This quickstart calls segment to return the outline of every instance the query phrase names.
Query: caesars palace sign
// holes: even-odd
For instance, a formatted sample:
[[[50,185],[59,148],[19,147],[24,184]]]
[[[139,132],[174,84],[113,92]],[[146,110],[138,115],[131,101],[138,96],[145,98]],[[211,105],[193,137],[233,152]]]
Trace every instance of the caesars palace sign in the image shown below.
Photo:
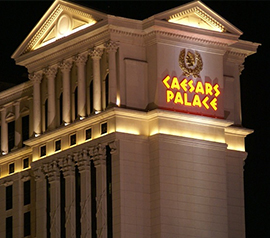
[[[179,65],[183,73],[186,78],[180,80],[176,77],[170,77],[168,74],[162,81],[166,89],[166,102],[169,103],[179,104],[192,107],[204,108],[207,110],[211,110],[218,111],[218,98],[220,94],[219,85],[217,84],[212,85],[211,83],[207,82],[203,82],[198,79],[196,83],[193,79],[187,79],[187,77],[192,76],[195,78],[200,78],[199,74],[203,67],[203,63],[200,54],[197,52],[193,53],[189,51],[186,54],[185,50],[181,50],[179,57]]]

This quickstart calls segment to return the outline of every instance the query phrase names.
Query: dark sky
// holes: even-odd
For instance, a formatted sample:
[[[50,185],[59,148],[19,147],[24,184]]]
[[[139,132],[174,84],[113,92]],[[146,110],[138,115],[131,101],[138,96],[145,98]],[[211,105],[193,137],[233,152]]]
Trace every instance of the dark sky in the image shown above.
[[[270,131],[269,127],[270,121],[270,108],[269,104],[270,76],[269,70],[270,66],[270,36],[269,32],[270,26],[270,2],[266,1],[202,1],[214,11],[245,33],[241,37],[241,39],[263,44],[258,49],[258,53],[247,58],[245,64],[245,69],[241,74],[242,110],[243,126],[255,130],[253,134],[247,137],[246,142],[246,149],[249,154],[245,164],[245,191],[246,213],[246,230],[247,238],[270,238],[270,160],[268,150],[270,143],[269,135]],[[0,54],[0,81],[17,83],[27,79],[27,74],[26,70],[18,66],[15,67],[15,63],[10,57],[20,44],[24,40],[52,3],[54,1],[0,1],[0,41],[1,45]],[[102,11],[110,14],[142,20],[154,14],[182,5],[189,1],[94,1],[86,1],[73,1],[94,9]]]

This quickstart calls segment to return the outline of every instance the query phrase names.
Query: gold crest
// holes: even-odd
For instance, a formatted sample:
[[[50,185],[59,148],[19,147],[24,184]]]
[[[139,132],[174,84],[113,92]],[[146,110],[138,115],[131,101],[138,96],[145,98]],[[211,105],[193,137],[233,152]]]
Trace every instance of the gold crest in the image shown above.
[[[203,64],[202,59],[200,55],[196,50],[194,55],[192,52],[188,51],[186,55],[186,52],[184,48],[180,53],[179,58],[179,65],[183,72],[183,74],[187,77],[192,76],[195,78],[200,78],[200,76],[199,74],[203,67]]]

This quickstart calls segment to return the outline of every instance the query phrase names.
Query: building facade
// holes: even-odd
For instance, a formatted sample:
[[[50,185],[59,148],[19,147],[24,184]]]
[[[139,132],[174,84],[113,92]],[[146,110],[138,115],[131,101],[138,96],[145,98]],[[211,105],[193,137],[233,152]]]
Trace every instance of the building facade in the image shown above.
[[[56,0],[12,56],[16,63],[27,68],[29,73],[29,81],[6,90],[0,93],[1,122],[0,191],[0,237],[36,237],[40,238],[79,237],[104,238],[110,237],[135,238],[205,237],[228,238],[245,237],[243,178],[243,161],[246,157],[244,138],[253,131],[241,126],[240,76],[245,58],[256,52],[258,44],[240,40],[241,31],[199,1],[192,2],[152,16],[142,21],[105,14],[70,2]]]

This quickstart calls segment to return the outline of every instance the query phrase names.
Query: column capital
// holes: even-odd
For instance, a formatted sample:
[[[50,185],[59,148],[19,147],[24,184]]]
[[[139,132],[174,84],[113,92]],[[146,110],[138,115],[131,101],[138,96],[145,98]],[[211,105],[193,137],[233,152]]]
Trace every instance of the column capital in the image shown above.
[[[79,55],[75,56],[75,61],[77,66],[80,65],[85,65],[85,64],[87,60],[87,53],[80,53],[82,54],[77,54]]]
[[[89,50],[89,55],[90,55],[92,59],[100,59],[103,53],[103,49],[101,48],[96,47],[94,48]]]
[[[74,176],[75,169],[74,164],[74,162],[71,155],[68,155],[68,156],[59,160],[59,166],[61,167],[61,171],[62,171],[65,178],[70,176]]]
[[[105,45],[107,52],[116,52],[119,47],[119,43],[111,40],[109,40],[109,41],[105,43]]]
[[[40,71],[36,72],[34,72],[30,74],[28,75],[30,76],[28,76],[31,81],[33,81],[33,83],[41,83],[43,73]]]
[[[116,152],[117,148],[117,141],[113,141],[109,143],[108,146],[109,146],[111,150],[110,153],[113,154]]]
[[[45,74],[47,78],[55,78],[55,77],[57,73],[57,68],[58,68],[55,64],[54,66],[50,66],[44,69],[44,74]]]
[[[70,72],[71,68],[72,68],[72,64],[73,60],[71,59],[66,59],[68,60],[63,60],[63,61],[59,63],[59,67],[62,73],[63,72]]]
[[[60,173],[57,161],[53,161],[50,163],[44,164],[43,169],[47,177],[48,177],[49,183],[53,182],[58,180],[60,176]]]
[[[87,150],[84,149],[80,155],[78,160],[77,163],[79,171],[82,172],[86,170],[89,170],[90,166],[90,155],[89,155]]]
[[[41,167],[38,167],[33,170],[35,181],[40,181],[44,179],[45,179],[45,175],[44,172]]]
[[[93,158],[95,166],[97,166],[105,162],[106,160],[106,146],[105,146],[101,144],[97,145],[99,146],[94,147],[93,152]]]

